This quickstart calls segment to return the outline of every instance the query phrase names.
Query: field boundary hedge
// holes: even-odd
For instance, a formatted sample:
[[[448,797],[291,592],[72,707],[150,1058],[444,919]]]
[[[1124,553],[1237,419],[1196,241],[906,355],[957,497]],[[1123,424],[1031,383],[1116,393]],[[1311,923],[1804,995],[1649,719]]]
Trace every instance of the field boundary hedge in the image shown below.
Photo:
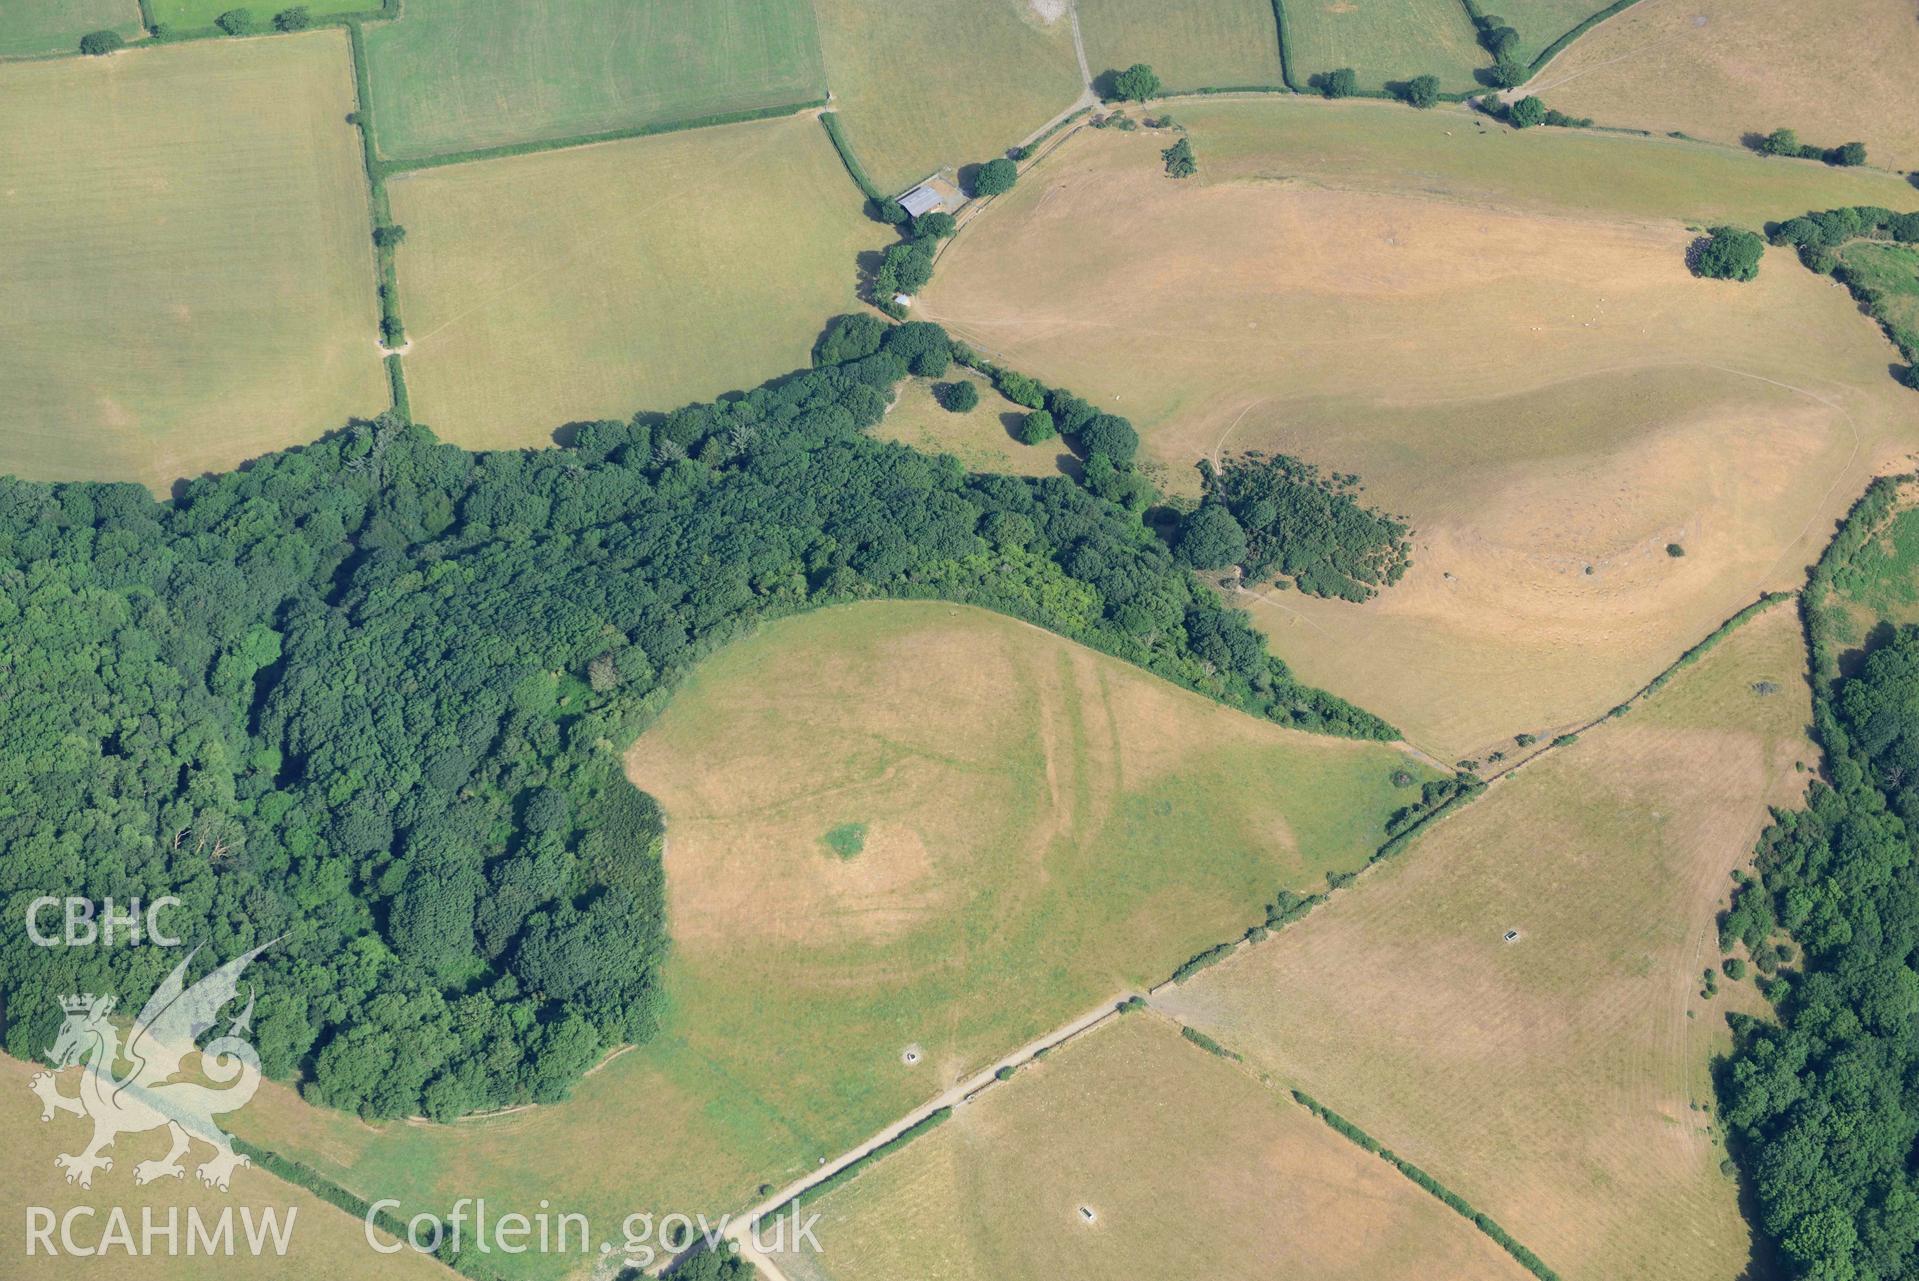
[[[1296,1102],[1351,1142],[1392,1165],[1405,1177],[1474,1225],[1541,1281],[1560,1281],[1559,1276],[1532,1251],[1514,1238],[1496,1220],[1478,1210],[1436,1178],[1383,1145],[1361,1128],[1299,1089],[1292,1089],[1288,1092]]]
[[[1291,61],[1290,40],[1284,6],[1284,0],[1271,0],[1275,18],[1282,80],[1286,88],[1295,93],[1305,92],[1294,72]]]
[[[381,159],[377,162],[383,176],[607,143],[796,115],[826,106],[827,99],[819,98],[806,101],[619,128],[611,130],[445,153],[414,159]]]
[[[786,1210],[800,1208],[848,1182],[874,1162],[903,1148],[909,1143],[936,1128],[951,1117],[953,1110],[950,1105],[936,1110],[828,1177],[796,1193],[754,1220],[778,1215]]]

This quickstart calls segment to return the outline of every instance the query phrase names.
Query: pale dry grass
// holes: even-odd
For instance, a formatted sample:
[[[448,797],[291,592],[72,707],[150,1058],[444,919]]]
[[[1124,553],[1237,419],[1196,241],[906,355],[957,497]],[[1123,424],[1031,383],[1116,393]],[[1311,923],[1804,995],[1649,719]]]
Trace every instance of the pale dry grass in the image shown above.
[[[1823,0],[1815,5],[1786,0],[1642,0],[1639,4],[1597,27],[1564,50],[1527,88],[1558,108],[1608,124],[1669,131],[1732,144],[1783,126],[1795,129],[1803,142],[1825,147],[1864,140],[1872,163],[1904,169],[1919,164],[1919,95],[1912,70],[1919,65],[1919,16],[1910,0]],[[1919,207],[1918,191],[1899,208]]]
[[[1472,164],[1427,180],[1435,195],[1344,189],[1313,153],[1299,175],[1291,164],[1298,114],[1277,113],[1276,149],[1259,160],[1247,148],[1247,103],[1184,110],[1202,160],[1202,181],[1180,185],[1156,177],[1158,139],[1083,135],[975,221],[947,252],[921,309],[992,356],[1130,416],[1177,489],[1197,492],[1196,461],[1243,449],[1282,450],[1363,479],[1367,501],[1406,517],[1416,532],[1412,572],[1364,607],[1275,591],[1245,602],[1301,677],[1362,703],[1444,760],[1483,755],[1512,736],[1582,721],[1625,697],[1759,591],[1793,586],[1867,476],[1919,441],[1919,403],[1887,375],[1895,353],[1841,291],[1778,253],[1749,287],[1696,280],[1685,271],[1686,228],[1646,215],[1664,196],[1647,183],[1610,217],[1579,216],[1483,178]],[[1225,163],[1208,169],[1215,118],[1223,122]]]
[[[1435,1277],[1519,1281],[1527,1274],[1470,1223],[1278,1093],[1186,1041],[1158,1018],[1135,1014],[1084,1035],[957,1111],[938,1129],[879,1161],[818,1203],[820,1252],[788,1251],[778,1261],[792,1281],[864,1281],[907,1276],[927,1281],[984,1281],[1033,1276],[1075,1281],[1141,1276],[1393,1281]],[[1094,1209],[1094,1223],[1082,1221],[1080,1206]]]
[[[444,438],[476,449],[544,444],[565,423],[674,409],[802,367],[826,317],[855,303],[856,256],[885,239],[850,196],[842,166],[817,119],[801,116],[413,172],[389,183],[395,219],[409,229],[398,267],[411,346],[406,362],[414,414]]]
[[[163,1131],[124,1135],[108,1150],[114,1168],[96,1174],[90,1190],[70,1186],[54,1163],[55,1154],[80,1152],[91,1132],[91,1123],[64,1113],[43,1125],[39,1100],[28,1090],[30,1077],[44,1068],[0,1055],[0,1132],[7,1134],[6,1159],[0,1161],[0,1210],[8,1219],[4,1272],[9,1281],[64,1281],[77,1275],[109,1281],[141,1278],[150,1281],[306,1281],[317,1276],[348,1276],[375,1281],[456,1281],[456,1275],[433,1259],[410,1250],[387,1256],[368,1245],[364,1221],[256,1167],[235,1171],[228,1193],[204,1187],[192,1172],[211,1152],[198,1142],[182,1162],[188,1172],[182,1180],[163,1179],[141,1188],[134,1183],[135,1164],[164,1157],[169,1144]],[[82,1261],[66,1253],[57,1229],[53,1237],[59,1255],[27,1254],[27,1207],[43,1207],[60,1218],[76,1207],[95,1207],[96,1214],[74,1218],[73,1235],[77,1246],[99,1245],[116,1207],[125,1213],[136,1249],[143,1243],[143,1210],[150,1209],[162,1228],[170,1211],[178,1211],[178,1243],[171,1250],[164,1235],[153,1237],[155,1253],[136,1257],[121,1246]],[[232,1208],[236,1254],[211,1261],[204,1255],[187,1255],[189,1208],[212,1230],[226,1209]],[[282,1225],[292,1220],[285,1256],[267,1251],[258,1257],[246,1252],[243,1210],[274,1212]],[[77,1088],[70,1071],[61,1088],[70,1096]],[[383,1247],[392,1239],[376,1233]]]
[[[1793,805],[1806,782],[1794,764],[1814,755],[1803,734],[1810,708],[1798,619],[1789,603],[1760,614],[1640,708],[1527,766],[1302,922],[1154,999],[1341,1113],[1491,1215],[1566,1278],[1739,1277],[1748,1260],[1748,1235],[1709,1115],[1691,1106],[1711,1101],[1708,1058],[1725,1044],[1722,1017],[1729,999],[1749,1002],[1749,986],[1726,984],[1719,1002],[1700,1000],[1701,970],[1717,963],[1715,915],[1768,819],[1767,805]]]
[[[387,388],[379,357],[369,211],[356,131],[348,122],[355,96],[346,36],[338,30],[253,42],[208,42],[8,66],[0,77],[0,446],[0,472],[47,480],[132,480],[164,492],[174,481],[306,441],[386,408]]]

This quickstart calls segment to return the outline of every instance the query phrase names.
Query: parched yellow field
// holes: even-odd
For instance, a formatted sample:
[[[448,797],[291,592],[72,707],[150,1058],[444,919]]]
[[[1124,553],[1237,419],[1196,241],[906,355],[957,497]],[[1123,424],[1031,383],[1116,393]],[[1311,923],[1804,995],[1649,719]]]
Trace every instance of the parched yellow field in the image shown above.
[[[969,471],[1035,476],[1059,475],[1077,469],[1077,459],[1059,437],[1042,445],[1026,446],[1010,433],[1029,410],[1003,398],[986,379],[955,366],[944,381],[966,381],[978,388],[979,402],[973,410],[958,414],[941,407],[932,394],[933,381],[914,377],[902,384],[892,407],[871,434],[900,442],[927,453],[944,453],[956,456]]]
[[[1871,163],[1898,168],[1919,166],[1919,92],[1912,69],[1919,65],[1919,21],[1909,0],[1822,0],[1817,5],[1781,0],[1643,0],[1599,26],[1565,49],[1528,87],[1555,107],[1599,121],[1732,143],[1782,127],[1795,128],[1803,142],[1825,147],[1864,140]]]
[[[857,254],[883,243],[884,231],[863,217],[832,146],[815,118],[800,116],[412,172],[389,182],[394,218],[408,229],[398,265],[411,346],[405,360],[414,415],[446,439],[477,449],[545,444],[562,424],[663,410],[753,385],[803,365],[826,317],[854,303]]]
[[[1751,1010],[1749,985],[1726,983],[1714,1002],[1698,997],[1702,970],[1717,963],[1715,916],[1775,805],[1795,804],[1807,779],[1794,766],[1816,756],[1803,734],[1810,708],[1799,619],[1789,602],[1754,617],[1642,706],[1527,765],[1309,917],[1153,999],[1348,1118],[1452,1188],[1569,1278],[1733,1278],[1745,1274],[1750,1239],[1710,1116],[1690,1105],[1712,1101],[1708,1060],[1727,1043],[1722,1014],[1734,1000]]]
[[[586,1078],[568,1103],[452,1125],[370,1125],[307,1107],[284,1089],[266,1089],[240,1119],[240,1133],[322,1169],[364,1195],[401,1197],[411,1213],[482,1193],[503,1212],[545,1199],[609,1225],[637,1211],[734,1212],[755,1200],[761,1181],[782,1186],[1007,1052],[1125,990],[1159,981],[1190,956],[1255,924],[1280,886],[1319,889],[1327,873],[1362,866],[1407,792],[1390,785],[1395,769],[1431,776],[1394,748],[1306,735],[1250,719],[1052,635],[994,614],[940,604],[887,603],[836,608],[779,622],[711,657],[631,751],[628,775],[664,805],[670,953],[664,1033]],[[526,1257],[494,1263],[518,1277],[555,1277],[586,1265],[579,1259]],[[826,845],[829,831],[862,824],[864,848],[848,859]]]
[[[1181,1038],[1166,1022],[1133,1014],[1089,1032],[954,1112],[947,1122],[816,1202],[820,1250],[787,1251],[777,1260],[791,1281],[1005,1281],[1008,1277],[1091,1281],[1122,1277],[1311,1278],[1315,1281],[1395,1281],[1432,1278],[1522,1281],[1528,1274],[1471,1224],[1285,1097]]]
[[[1276,20],[1271,0],[1186,0],[1176,5],[1153,0],[1078,0],[1077,8],[1089,64],[1094,74],[1123,69],[1142,61],[1152,66],[1169,92],[1202,88],[1279,86],[1283,85]]]
[[[832,105],[850,144],[872,181],[887,193],[898,193],[939,169],[969,166],[998,157],[1074,103],[1083,89],[1064,0],[814,0]]]
[[[78,1275],[108,1281],[197,1281],[215,1275],[222,1281],[308,1281],[317,1276],[348,1276],[375,1281],[457,1281],[456,1275],[428,1256],[405,1250],[389,1256],[368,1245],[364,1221],[258,1168],[236,1170],[227,1193],[207,1188],[194,1176],[193,1167],[208,1158],[211,1150],[197,1143],[182,1162],[187,1172],[181,1180],[162,1179],[143,1187],[134,1184],[134,1165],[166,1156],[168,1139],[161,1131],[121,1136],[108,1151],[114,1168],[96,1174],[90,1190],[68,1185],[54,1155],[81,1151],[92,1131],[91,1123],[64,1113],[42,1124],[40,1101],[29,1091],[29,1080],[42,1068],[0,1054],[0,1128],[8,1137],[5,1160],[0,1160],[0,1211],[8,1223],[0,1242],[8,1281],[66,1281]],[[143,1209],[151,1209],[156,1223],[164,1228],[170,1210],[177,1211],[177,1245],[170,1250],[165,1235],[153,1236],[154,1250],[138,1258],[117,1245],[83,1261],[66,1253],[57,1226],[51,1240],[60,1253],[50,1256],[38,1246],[28,1255],[27,1207],[45,1208],[59,1220],[81,1205],[95,1208],[96,1213],[73,1218],[74,1244],[82,1248],[101,1246],[114,1207],[123,1210],[137,1247],[143,1242]],[[232,1211],[233,1256],[187,1255],[189,1210],[211,1231],[228,1208]],[[288,1237],[285,1254],[275,1253],[269,1233],[259,1256],[246,1249],[246,1212],[265,1233],[264,1211],[272,1211]],[[77,1069],[61,1082],[63,1094],[77,1091]],[[394,1243],[384,1233],[375,1233],[383,1248]]]
[[[1362,478],[1367,500],[1407,518],[1415,531],[1413,568],[1402,583],[1361,607],[1280,590],[1242,599],[1301,677],[1367,705],[1442,760],[1482,756],[1514,735],[1580,723],[1619,701],[1762,590],[1792,587],[1871,470],[1919,444],[1919,401],[1887,374],[1895,353],[1840,289],[1777,252],[1751,286],[1694,280],[1683,267],[1690,231],[1659,211],[1803,206],[1794,166],[1770,166],[1787,181],[1772,193],[1764,161],[1703,146],[1590,139],[1534,140],[1437,113],[1394,113],[1428,148],[1416,183],[1381,191],[1374,176],[1400,157],[1383,137],[1398,127],[1380,112],[1246,101],[1185,107],[1202,174],[1190,184],[1158,180],[1155,140],[1106,133],[1077,136],[957,237],[919,306],[986,354],[1129,415],[1174,484],[1197,492],[1196,461],[1250,448],[1284,451]],[[1598,215],[1572,212],[1550,184],[1565,166],[1584,166],[1584,187],[1612,185]],[[1733,163],[1744,182],[1715,186],[1666,166],[1706,158]]]
[[[346,119],[355,104],[346,33],[335,30],[259,42],[210,42],[6,66],[0,80],[0,472],[47,480],[133,480],[155,488],[313,438],[387,408],[387,388],[379,357],[371,224],[357,135]]]

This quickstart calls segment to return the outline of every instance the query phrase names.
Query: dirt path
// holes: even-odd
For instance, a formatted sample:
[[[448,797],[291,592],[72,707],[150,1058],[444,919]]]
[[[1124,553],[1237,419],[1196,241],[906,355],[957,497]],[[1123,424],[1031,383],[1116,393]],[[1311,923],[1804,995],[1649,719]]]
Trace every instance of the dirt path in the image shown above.
[[[1017,1068],[1031,1061],[1035,1056],[1118,1016],[1120,1003],[1136,994],[1124,991],[1069,1022],[1047,1032],[954,1085],[853,1148],[823,1164],[735,1218],[725,1235],[737,1245],[741,1256],[754,1264],[769,1281],[788,1281],[776,1263],[751,1247],[750,1224],[782,1207],[794,1197],[814,1187],[860,1161],[885,1144],[942,1109],[964,1106],[996,1083],[996,1073],[1005,1068]]]

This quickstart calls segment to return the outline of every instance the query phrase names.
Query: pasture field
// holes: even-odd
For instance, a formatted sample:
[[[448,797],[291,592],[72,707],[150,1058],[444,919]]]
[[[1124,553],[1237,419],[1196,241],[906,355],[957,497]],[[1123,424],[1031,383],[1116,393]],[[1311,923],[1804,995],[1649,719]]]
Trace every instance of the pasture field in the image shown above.
[[[240,1121],[245,1135],[322,1168],[366,1196],[393,1195],[420,1209],[483,1192],[501,1208],[546,1197],[608,1223],[636,1210],[735,1210],[755,1199],[760,1180],[781,1186],[1006,1052],[1126,989],[1158,981],[1190,956],[1255,924],[1279,887],[1321,888],[1326,873],[1363,865],[1404,793],[1389,782],[1396,768],[1431,777],[1396,749],[1288,732],[1193,696],[1144,673],[999,615],[947,605],[891,603],[836,608],[780,622],[710,658],[631,751],[627,770],[666,810],[670,1006],[662,1035],[586,1078],[568,1103],[453,1125],[369,1127],[266,1089]],[[830,830],[864,823],[864,848],[846,859],[822,843]],[[515,1276],[559,1276],[565,1261],[525,1259]]]
[[[1480,6],[1482,12],[1500,17],[1519,34],[1519,42],[1513,54],[1528,65],[1550,45],[1589,17],[1607,6],[1609,0],[1493,0]]]
[[[1083,90],[1066,5],[1059,0],[854,0],[814,0],[834,110],[852,148],[873,182],[889,194],[901,192],[940,168],[970,166],[999,156],[1074,103]]]
[[[29,1091],[29,1079],[42,1068],[0,1054],[0,1126],[9,1137],[6,1157],[0,1160],[0,1205],[11,1221],[6,1235],[8,1281],[65,1281],[79,1274],[105,1281],[198,1281],[215,1273],[224,1281],[307,1281],[312,1277],[349,1275],[371,1281],[457,1281],[456,1275],[430,1257],[407,1250],[388,1256],[368,1247],[362,1220],[256,1167],[236,1170],[227,1193],[204,1187],[192,1171],[211,1151],[197,1142],[182,1163],[187,1172],[181,1180],[162,1179],[143,1188],[133,1183],[135,1163],[164,1158],[169,1144],[163,1131],[123,1135],[109,1151],[114,1168],[97,1174],[89,1191],[68,1185],[53,1159],[56,1153],[80,1151],[91,1132],[91,1122],[62,1113],[43,1125],[39,1100]],[[75,1206],[97,1206],[96,1216],[75,1219],[75,1245],[99,1245],[111,1206],[124,1210],[136,1244],[140,1241],[142,1208],[151,1207],[163,1227],[170,1208],[179,1211],[178,1255],[168,1255],[161,1236],[154,1256],[132,1257],[118,1246],[80,1264],[67,1255],[27,1254],[24,1221],[28,1206],[46,1207],[59,1217]],[[190,1208],[210,1230],[231,1206],[236,1253],[210,1265],[204,1255],[185,1255]],[[273,1211],[285,1226],[289,1207],[294,1213],[286,1254],[276,1256],[269,1245],[259,1258],[246,1252],[243,1212]],[[69,1096],[76,1091],[77,1070],[67,1073],[60,1088]]]
[[[1082,35],[1090,65],[1095,75],[1145,61],[1153,67],[1169,91],[1236,86],[1281,86],[1283,82],[1276,22],[1271,0],[1196,0],[1178,5],[1166,5],[1153,0],[1080,0],[1078,7]]]
[[[155,21],[165,26],[187,30],[212,27],[221,15],[235,8],[244,8],[250,12],[257,27],[270,31],[273,15],[291,6],[284,0],[260,0],[252,4],[237,4],[232,0],[148,0]],[[306,0],[304,7],[316,18],[349,13],[375,13],[381,9],[380,0]]]
[[[1386,1164],[1350,1143],[1293,1102],[1189,1042],[1158,1017],[1133,1014],[1086,1033],[954,1113],[946,1123],[807,1207],[820,1213],[820,1252],[790,1251],[777,1257],[790,1281],[873,1281],[902,1277],[981,1281],[1033,1276],[1078,1281],[1125,1276],[1311,1277],[1318,1281],[1405,1281],[1428,1277],[1470,1277],[1486,1281],[1524,1281],[1527,1274],[1484,1235]],[[1095,1222],[1083,1222],[1080,1206],[1094,1210]]]
[[[1833,603],[1844,611],[1849,625],[1841,639],[1847,643],[1865,641],[1880,622],[1898,625],[1919,622],[1919,508],[1913,504],[1918,495],[1907,485],[1890,520],[1834,574],[1835,593]]]
[[[1919,25],[1909,0],[1827,0],[1808,6],[1788,0],[1644,0],[1570,44],[1527,88],[1562,110],[1607,124],[1686,134],[1728,144],[1790,126],[1806,142],[1829,148],[1854,139],[1866,142],[1871,163],[1905,169],[1919,164],[1919,91],[1910,72],[1919,62]],[[1844,92],[1833,91],[1838,68],[1843,69]]]
[[[1302,85],[1313,76],[1348,67],[1355,69],[1361,88],[1377,90],[1392,82],[1430,73],[1438,78],[1444,91],[1469,91],[1478,87],[1473,72],[1492,60],[1478,44],[1476,31],[1459,0],[1283,0],[1293,73]]]
[[[1870,289],[1880,299],[1875,307],[1878,318],[1902,332],[1910,344],[1919,347],[1919,248],[1907,245],[1865,242],[1858,242],[1843,249],[1840,256],[1850,280]]]
[[[370,25],[365,36],[381,154],[402,159],[705,118],[716,115],[806,102],[825,97],[817,32],[807,0],[572,0],[565,4],[501,4],[472,0],[407,0],[400,21]]]
[[[354,101],[346,35],[330,31],[251,43],[213,42],[9,66],[0,83],[0,368],[0,471],[37,479],[132,479],[163,490],[175,480],[304,441],[387,406],[387,387],[379,359],[370,222],[357,135],[346,119]]]
[[[141,18],[136,0],[0,0],[0,56],[76,52],[81,36],[97,30],[110,29],[130,40],[141,34]]]
[[[1758,206],[1765,187],[1686,188],[1662,163],[1708,157],[1797,182],[1793,169],[1699,145],[1548,139],[1530,166],[1532,139],[1400,109],[1395,116],[1431,146],[1412,191],[1375,186],[1393,150],[1353,147],[1350,175],[1339,172],[1341,147],[1388,110],[1242,101],[1184,106],[1202,171],[1190,184],[1159,179],[1159,138],[1079,134],[955,239],[918,306],[985,354],[1130,416],[1173,485],[1197,493],[1196,461],[1243,449],[1278,450],[1361,477],[1367,501],[1407,518],[1415,532],[1412,570],[1399,585],[1361,607],[1277,590],[1241,598],[1303,679],[1362,702],[1440,759],[1482,758],[1512,737],[1575,725],[1617,703],[1762,590],[1795,587],[1830,526],[1874,469],[1910,447],[1915,402],[1887,373],[1896,353],[1841,289],[1777,252],[1748,287],[1692,279],[1683,263],[1690,232],[1669,214]],[[1576,213],[1550,184],[1573,163],[1589,164],[1581,189],[1616,179],[1599,214]],[[1794,185],[1772,207],[1822,206]]]
[[[945,381],[966,381],[978,388],[979,402],[973,410],[954,414],[939,405],[932,394],[933,380],[913,378],[902,384],[894,404],[873,434],[900,442],[927,453],[944,453],[956,456],[969,471],[1036,476],[1059,475],[1077,467],[1077,459],[1059,438],[1033,447],[1019,441],[1010,430],[1029,411],[1001,396],[988,380],[955,365]]]
[[[411,343],[406,365],[414,413],[446,438],[477,449],[545,444],[568,421],[626,417],[641,409],[670,410],[804,366],[824,318],[855,303],[856,256],[882,242],[886,230],[862,217],[832,146],[816,120],[802,116],[416,171],[389,180],[393,215],[409,232],[398,266]]]
[[[1763,1009],[1750,983],[1723,982],[1716,1000],[1699,997],[1702,970],[1719,962],[1715,918],[1774,807],[1795,805],[1807,780],[1794,764],[1817,758],[1804,733],[1811,709],[1800,623],[1790,602],[1758,614],[1634,711],[1527,765],[1299,923],[1154,998],[1155,1003],[1345,1116],[1497,1220],[1566,1279],[1745,1276],[1750,1239],[1711,1113],[1710,1058],[1729,1046],[1724,1011]]]

